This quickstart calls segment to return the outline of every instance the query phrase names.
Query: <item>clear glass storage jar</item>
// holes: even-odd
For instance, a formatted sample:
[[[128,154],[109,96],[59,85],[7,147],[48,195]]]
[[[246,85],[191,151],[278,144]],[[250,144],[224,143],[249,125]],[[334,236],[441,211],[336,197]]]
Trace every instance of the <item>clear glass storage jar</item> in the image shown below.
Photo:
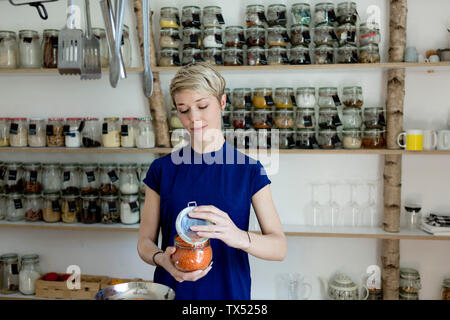
[[[44,194],[59,193],[61,190],[62,177],[59,163],[43,163],[42,166],[42,186]]]
[[[279,135],[279,148],[282,149],[290,149],[295,148],[296,141],[295,140],[295,131],[292,129],[283,129],[278,131]],[[273,137],[274,133],[272,130],[272,143],[273,141]]]
[[[174,245],[176,249],[175,253],[170,257],[173,263],[177,269],[183,272],[190,272],[207,268],[210,264],[212,260],[212,255],[213,255],[209,240],[199,244],[192,245],[182,240],[180,236],[176,236],[174,240]]]
[[[7,193],[11,193],[22,192],[23,190],[23,172],[22,163],[17,163],[9,162],[11,163],[6,163],[4,164],[5,168],[4,177],[5,182],[4,183],[5,192]]]
[[[252,106],[252,90],[249,88],[234,88],[232,92],[232,102],[234,109],[246,109],[250,110]]]
[[[200,61],[204,61],[202,55],[202,50],[195,48],[184,48],[183,51],[182,66],[187,65],[191,63],[195,63]]]
[[[289,42],[290,44],[290,40],[286,27],[280,26],[272,26],[274,27],[269,27],[267,30],[267,42],[270,47],[275,46],[279,46],[286,47]]]
[[[108,118],[104,118],[104,120],[102,124],[102,137],[103,147],[108,148],[115,148],[120,147],[120,121],[118,117],[106,117]]]
[[[47,127],[46,125],[47,146],[50,147],[64,147],[65,145],[65,138],[63,135],[63,130],[64,118],[48,118]]]
[[[136,147],[136,135],[137,127],[136,129],[137,123],[137,118],[133,117],[126,117],[122,119],[120,135],[120,146],[123,147],[129,148]]]
[[[247,65],[251,66],[260,65],[267,65],[267,58],[266,51],[263,47],[255,46],[253,47],[249,47],[247,50]]]
[[[25,221],[33,222],[38,221],[42,221],[43,217],[43,200],[41,195],[39,194],[29,194],[24,196],[24,203],[25,213],[24,218],[25,216]]]
[[[202,44],[201,31],[200,29],[196,28],[192,28],[188,27],[190,28],[184,28],[183,31],[183,35],[182,40],[183,48],[193,48],[200,49]]]
[[[63,195],[62,198],[62,212],[61,216],[62,222],[67,223],[76,223],[80,221],[81,209],[80,200],[78,196],[79,195]]]
[[[340,139],[336,130],[334,129],[326,129],[324,130],[319,130],[318,135],[318,140],[319,148],[322,149],[332,149],[339,148],[343,145]]]
[[[336,108],[320,108],[319,111],[318,125],[320,129],[336,129],[337,127],[342,125],[342,123],[339,116],[338,111]]]
[[[97,118],[85,118],[83,121],[84,125],[81,132],[82,136],[82,139],[83,147],[90,148],[97,147],[101,147],[101,135],[99,119]]]
[[[10,146],[15,147],[26,147],[28,143],[27,139],[28,135],[28,133],[27,118],[11,118],[10,120],[9,133],[9,138]]]
[[[291,109],[277,109],[275,112],[274,120],[274,124],[275,128],[282,129],[292,129],[294,126],[294,111]]]
[[[62,181],[61,190],[63,195],[73,194],[78,195],[80,191],[81,179],[78,164],[74,163],[68,163],[66,164],[61,164]]]
[[[252,27],[248,27],[246,30],[246,43],[248,47],[258,46],[263,47],[266,43],[266,31],[264,27],[256,26]]]
[[[161,49],[164,48],[171,48],[178,49],[180,45],[180,40],[179,31],[178,29],[170,28],[162,28],[160,31],[160,37],[159,44]]]
[[[273,111],[269,109],[257,109],[253,111],[252,116],[252,123],[254,128],[257,129],[271,129],[273,125]]]
[[[324,24],[333,25],[336,23],[337,19],[335,8],[334,4],[330,2],[321,2],[323,3],[319,3],[314,6],[314,22],[315,26],[316,26]]]
[[[31,193],[42,193],[42,180],[41,163],[23,163],[23,177],[24,189],[24,193],[28,194]]]
[[[43,68],[57,68],[58,56],[58,44],[59,30],[55,29],[45,29],[43,32],[42,51],[43,59],[42,57],[43,63]]]
[[[80,164],[80,175],[81,179],[80,190],[82,196],[89,195],[95,195],[99,194],[100,182],[97,164],[91,163],[86,164]]]
[[[9,253],[7,254],[3,254],[0,258],[0,270],[2,271],[1,278],[1,294],[13,294],[18,292],[19,288],[19,262],[18,255],[14,253]]]
[[[161,48],[160,53],[159,66],[167,67],[174,66],[181,66],[181,61],[179,53],[179,50],[174,48]]]
[[[120,190],[121,194],[129,195],[130,194],[137,194],[139,191],[139,186],[140,186],[138,173],[137,168],[137,164],[133,163],[129,164],[119,164],[120,174]]]
[[[294,106],[296,106],[296,101],[293,88],[287,87],[278,87],[280,88],[275,88],[274,100],[275,106],[278,109],[293,109]]]
[[[0,117],[0,147],[4,147],[9,146],[9,138],[10,122],[10,118],[4,117]]]
[[[381,107],[365,107],[363,110],[363,118],[364,124],[367,129],[382,129],[386,126],[385,113],[385,109]]]
[[[350,44],[356,46],[357,46],[357,39],[356,34],[357,36],[357,30],[355,25],[348,24],[344,24],[336,28],[337,30],[337,36],[339,43],[339,45]]]
[[[345,129],[342,131],[343,139],[343,148],[346,149],[360,149],[362,145],[362,132],[358,129]]]
[[[120,217],[121,223],[126,224],[137,224],[140,220],[139,197],[138,193],[134,195],[122,195],[120,199],[121,204],[120,205]]]
[[[316,105],[316,89],[313,87],[300,87],[296,89],[296,103],[299,108],[305,108],[309,109],[312,108],[314,109]]]
[[[311,52],[309,48],[299,45],[301,46],[292,47],[289,51],[290,55],[289,60],[290,58],[290,64],[293,65],[304,65],[311,64],[312,62]]]
[[[228,47],[242,47],[246,44],[246,40],[244,32],[244,28],[241,26],[227,26],[226,28],[225,26],[224,38],[225,46]]]
[[[7,195],[7,199],[6,210],[7,210],[5,219],[8,221],[20,221],[24,220],[25,216],[25,206],[23,194],[15,192],[16,193],[11,193]]]
[[[356,107],[360,108],[363,104],[363,100],[362,87],[356,86],[352,86],[350,87],[344,87],[343,89],[342,102],[346,107]]]
[[[298,129],[312,129],[316,127],[316,123],[315,110],[313,109],[302,108],[297,110],[296,114],[295,127]]]
[[[81,201],[82,203],[81,207],[80,220],[81,223],[88,224],[99,223],[101,220],[101,209],[99,197],[96,195],[86,195],[81,197]]]
[[[362,121],[361,110],[358,108],[351,108],[347,107],[343,109],[342,114],[342,121],[343,129],[360,129],[362,125]]]
[[[200,28],[201,24],[201,20],[200,18],[201,14],[201,10],[200,7],[196,6],[186,6],[182,7],[182,12],[181,21],[184,28],[190,28],[194,27],[196,28]]]
[[[253,91],[252,101],[254,109],[255,108],[269,108],[271,109],[274,105],[274,103],[272,95],[272,88],[266,87],[262,87],[260,88],[255,88]]]
[[[140,117],[142,118],[138,118],[138,128],[136,138],[136,146],[139,148],[154,148],[155,146],[155,135],[154,128],[152,122],[153,118],[151,117]]]
[[[285,47],[277,46],[273,46],[268,49],[268,64],[271,65],[280,65],[289,64],[289,58],[288,60],[287,50]]]
[[[56,194],[45,194],[44,197],[43,218],[44,221],[50,223],[57,222],[61,221],[61,202],[59,193],[54,193]]]
[[[310,29],[308,26],[301,24],[297,24],[290,27],[290,41],[293,46],[297,46],[300,45],[305,47],[309,46],[311,42],[311,38]]]
[[[376,129],[365,129],[363,133],[363,137],[362,144],[364,149],[381,149],[385,148],[386,144],[385,136],[385,132],[384,130]]]
[[[106,68],[109,67],[109,49],[107,40],[106,36],[106,32],[105,29],[101,28],[92,28],[92,31],[96,38],[99,39],[100,45],[99,50],[101,65],[102,68]]]
[[[337,63],[358,63],[359,59],[358,58],[358,48],[354,45],[348,44],[344,44],[337,49]]]
[[[248,129],[252,128],[252,111],[243,109],[237,109],[232,112],[232,123],[234,128],[237,129]]]
[[[207,48],[203,50],[203,58],[205,62],[208,62],[214,65],[223,65],[222,50],[221,48]]]
[[[294,3],[296,4],[292,4],[291,9],[292,23],[293,25],[298,24],[300,24],[308,26],[311,24],[311,11],[310,4],[306,3]]]
[[[160,10],[160,18],[159,22],[160,24],[160,28],[174,28],[178,29],[180,24],[179,13],[179,12],[178,8],[174,7],[162,7]]]
[[[20,68],[40,68],[42,65],[42,56],[40,38],[38,32],[33,30],[19,30],[19,64]]]
[[[46,145],[46,128],[45,119],[43,118],[31,118],[29,119],[28,130],[28,146],[33,147],[45,147]]]
[[[225,24],[225,22],[222,13],[222,8],[219,6],[205,6],[203,9],[203,15],[202,20],[204,28],[205,27],[216,27]]]
[[[338,92],[336,87],[321,87],[323,88],[319,88],[318,98],[318,102],[319,108],[334,108],[341,105],[340,98],[339,100]]]
[[[360,24],[359,33],[359,44],[361,47],[365,46],[369,44],[379,44],[381,36],[380,35],[380,30],[378,24],[371,22],[373,23],[366,24],[368,23],[362,23]]]
[[[327,46],[319,46],[314,49],[314,56],[315,64],[334,64],[335,62],[335,51],[333,47]]]
[[[296,148],[301,149],[318,149],[319,147],[315,132],[315,130],[307,129],[303,130],[297,130],[296,133]]]
[[[15,69],[19,66],[18,57],[18,47],[16,37],[16,33],[12,31],[0,31],[0,69]]]
[[[356,25],[358,18],[357,6],[356,2],[342,2],[337,4],[337,21],[339,25],[347,24],[348,23],[352,25]]]
[[[399,288],[400,292],[405,293],[411,293],[418,294],[421,288],[422,288],[421,283],[420,275],[418,271],[414,269],[410,268],[400,268],[400,277]]]
[[[120,214],[119,209],[120,211],[118,196],[116,195],[105,195],[101,196],[101,222],[105,224],[108,224],[119,223],[120,219]]]
[[[335,28],[333,26],[327,25],[322,25],[314,28],[314,44],[317,46],[323,46],[321,45],[333,47],[337,45],[338,39],[338,38],[335,32]]]
[[[82,118],[66,118],[66,122],[63,128],[63,134],[65,138],[65,146],[69,148],[76,148],[81,147],[82,140],[81,137],[81,133],[80,131],[84,125],[84,121],[82,124]]]
[[[267,13],[267,22],[269,26],[279,25],[284,26],[286,26],[287,22],[287,10],[286,5],[282,4],[272,4],[268,6]]]
[[[265,14],[265,10],[264,5],[247,5],[246,10],[246,22],[247,26],[264,26],[264,25],[267,21]]]
[[[27,295],[34,295],[36,290],[35,283],[41,276],[41,269],[39,263],[39,256],[35,254],[26,255],[22,256],[21,261],[21,268],[19,274],[19,290],[22,294]]]
[[[244,53],[242,49],[235,47],[227,47],[223,49],[224,63],[225,66],[240,66],[244,65]]]
[[[360,47],[360,51],[359,60],[360,63],[379,63],[380,61],[380,56],[379,49],[378,45],[374,44],[368,44],[368,45]]]
[[[113,195],[118,194],[120,186],[119,172],[117,164],[111,163],[107,163],[103,164],[100,164],[99,168],[100,172],[100,191],[101,195]]]

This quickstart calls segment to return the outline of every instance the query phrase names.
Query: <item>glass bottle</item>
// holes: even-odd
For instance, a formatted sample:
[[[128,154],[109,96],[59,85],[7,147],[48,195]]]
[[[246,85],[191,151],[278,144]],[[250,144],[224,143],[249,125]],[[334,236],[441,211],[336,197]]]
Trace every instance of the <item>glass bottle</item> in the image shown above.
[[[450,279],[445,279],[443,280],[442,289],[442,300],[450,301]]]
[[[83,147],[90,148],[97,147],[101,147],[101,134],[99,120],[98,118],[85,118],[83,121],[83,127],[81,131]]]
[[[37,221],[41,221],[43,218],[43,203],[42,198],[40,194],[29,194],[24,196],[25,221],[33,222]]]
[[[342,114],[343,112],[342,120],[343,128],[346,129],[360,129],[362,125],[362,121],[361,110],[358,108],[351,108],[347,107],[343,109]]]
[[[231,119],[232,111],[229,109],[227,110],[222,111],[222,128],[225,129],[231,128]]]
[[[160,41],[159,39],[160,48],[171,48],[178,49],[180,44],[180,40],[179,31],[178,29],[170,28],[162,28],[160,31]]]
[[[287,50],[285,47],[277,46],[273,46],[268,49],[268,64],[271,65],[278,65],[289,64],[289,58],[288,60]]]
[[[279,46],[286,47],[289,42],[290,44],[290,39],[288,35],[286,27],[280,26],[274,26],[267,29],[267,37],[268,45],[271,46]]]
[[[315,58],[315,64],[334,64],[335,62],[335,55],[334,48],[329,46],[319,46],[314,49]]]
[[[127,117],[122,119],[120,135],[120,146],[123,147],[129,148],[136,147],[137,118],[133,117]]]
[[[293,47],[289,49],[290,57],[290,64],[293,65],[305,65],[310,64],[312,63],[312,59],[310,49],[301,45],[299,46]]]
[[[291,6],[292,23],[293,25],[298,24],[309,26],[311,22],[311,13],[310,4],[306,3],[296,3]]]
[[[81,203],[82,201],[80,219],[81,223],[87,224],[91,224],[100,222],[101,220],[101,209],[99,201],[99,197],[96,195],[91,195],[86,195],[81,197]]]
[[[45,194],[44,197],[43,218],[44,221],[49,223],[58,222],[61,220],[61,205],[60,197],[59,193],[55,193],[53,194]]]
[[[100,189],[101,195],[113,195],[118,194],[120,185],[119,174],[118,166],[113,163],[100,164]]]
[[[252,90],[249,88],[234,88],[232,94],[233,96],[232,101],[234,109],[246,109],[250,110],[252,106]]]
[[[197,62],[204,61],[202,55],[202,50],[195,48],[184,48],[183,51],[182,65],[188,65],[188,64]]]
[[[14,192],[16,193],[12,193],[8,194],[7,199],[7,203],[6,207],[7,211],[6,213],[6,217],[5,217],[7,221],[20,221],[24,220],[25,216],[25,206],[22,193],[20,193]]]
[[[181,62],[180,58],[179,51],[178,49],[168,48],[162,48],[160,52],[159,66],[167,67],[174,66],[181,66]]]
[[[105,29],[101,28],[92,28],[92,31],[96,38],[99,39],[100,43],[100,51],[99,51],[101,63],[101,68],[105,68],[109,67],[109,49],[106,37],[106,34]]]
[[[240,66],[244,65],[244,57],[243,50],[239,48],[235,47],[228,47],[223,50],[224,61],[224,65],[227,66]]]
[[[252,26],[254,27],[248,27],[246,31],[246,43],[248,47],[257,46],[264,47],[264,46],[266,42],[266,31],[264,27],[256,26]]]
[[[344,44],[337,49],[337,63],[358,63],[359,60],[358,55],[358,49],[355,45],[349,44]]]
[[[362,144],[362,138],[361,131],[358,129],[345,129],[342,131],[343,139],[343,148],[346,149],[360,149]]]
[[[162,7],[160,10],[160,27],[163,28],[174,28],[178,29],[180,24],[179,13],[179,12],[178,8],[174,7]]]
[[[139,222],[140,218],[139,200],[139,196],[140,195],[137,194],[133,195],[122,195],[120,201],[121,199],[120,212],[120,217],[121,223],[126,224],[135,224]]]
[[[81,164],[80,167],[81,182],[80,189],[82,196],[89,195],[97,195],[99,192],[100,182],[97,164]]]
[[[362,87],[356,86],[352,86],[350,87],[344,87],[343,90],[342,103],[347,107],[356,107],[360,108],[363,104],[363,100]]]
[[[222,50],[221,48],[207,48],[203,50],[203,58],[205,62],[208,62],[214,65],[223,65]]]
[[[352,25],[356,25],[358,19],[358,15],[356,2],[342,2],[337,5],[337,21],[339,25],[342,25],[348,23]]]
[[[19,274],[19,290],[22,294],[27,295],[35,295],[35,281],[41,277],[41,269],[39,263],[39,256],[35,254],[31,254],[22,256],[21,261],[21,268]]]
[[[337,91],[337,87],[322,87],[324,88],[319,88],[318,101],[319,108],[334,108],[340,106],[341,104]]]
[[[246,39],[244,33],[244,28],[241,26],[228,26],[226,27],[225,28],[224,38],[225,46],[228,47],[243,47],[246,43]]]
[[[46,194],[55,193],[59,193],[61,189],[61,185],[62,179],[61,171],[59,163],[43,163],[42,166],[42,185],[43,193]]]
[[[105,195],[101,196],[101,222],[105,224],[108,224],[119,223],[120,219],[119,205],[118,196],[116,195]]]
[[[126,68],[130,68],[132,63],[131,42],[129,36],[129,28],[127,25],[123,25],[123,31],[121,47],[121,52],[123,60],[124,65]]]
[[[264,25],[267,21],[265,15],[265,10],[264,5],[247,5],[246,10],[246,22],[247,26],[264,26]]]
[[[360,47],[360,51],[359,60],[360,63],[379,63],[380,61],[380,56],[379,49],[378,45],[374,44],[368,44],[368,45]]]
[[[11,118],[10,120],[9,135],[9,141],[11,146],[14,147],[26,147],[28,143],[27,139],[28,135],[28,133],[27,118]]]
[[[28,194],[31,193],[41,193],[42,189],[42,181],[41,164],[39,163],[27,163],[23,164],[23,175],[24,189],[24,193]]]
[[[69,163],[67,164],[62,164],[61,167],[62,179],[62,183],[61,190],[63,195],[72,195],[70,194],[78,195],[80,191],[81,179],[79,171],[78,164],[74,163]]]
[[[63,128],[64,118],[49,118],[47,124],[46,128],[47,142],[47,146],[50,147],[64,147],[65,145],[65,138],[63,135]]]
[[[31,147],[45,147],[46,145],[46,130],[45,119],[43,118],[30,118],[28,126],[28,145]]]
[[[201,11],[200,7],[196,6],[185,6],[183,7],[182,8],[182,14],[181,21],[184,28],[192,28],[192,27],[196,28],[200,28],[201,24],[200,15],[201,15]]]
[[[19,54],[20,68],[40,68],[42,64],[42,58],[40,38],[38,32],[33,30],[19,30]]]
[[[16,69],[19,65],[18,56],[18,47],[16,39],[16,33],[12,31],[0,31],[0,69]]]
[[[267,22],[269,26],[279,25],[284,26],[286,26],[287,22],[287,12],[286,5],[282,4],[272,4],[268,6],[267,13]]]
[[[9,146],[9,138],[10,122],[10,118],[4,117],[0,117],[0,147],[4,147]]]
[[[63,198],[62,205],[62,211],[61,218],[64,223],[77,223],[80,219],[81,211],[81,207],[78,195],[63,195],[62,200]]]
[[[249,47],[247,50],[247,65],[251,66],[260,65],[267,65],[267,62],[266,51],[264,48],[257,46],[253,46],[255,47]]]
[[[154,148],[155,146],[155,135],[153,126],[152,122],[153,118],[151,117],[140,117],[142,118],[138,118],[139,124],[138,122],[138,127],[136,139],[136,146],[139,148]]]
[[[225,22],[222,13],[222,8],[218,6],[205,6],[203,9],[203,25],[205,28],[210,27],[216,27],[225,24]]]
[[[104,120],[102,124],[102,137],[103,147],[108,148],[115,148],[120,147],[120,122],[118,117],[106,117],[108,118],[104,118]]]
[[[129,195],[130,194],[138,194],[140,185],[139,178],[137,168],[137,164],[133,163],[129,164],[119,164],[120,174],[120,190],[121,194]]]
[[[84,123],[82,118],[66,118],[66,122],[63,128],[63,134],[65,138],[65,146],[69,148],[76,148],[81,147],[82,142],[81,133],[82,125],[84,128]]]
[[[43,56],[42,61],[43,59],[43,65],[42,63],[43,68],[57,68],[58,56],[58,42],[59,30],[55,29],[46,29],[43,31],[42,52]]]
[[[5,180],[5,192],[7,193],[11,193],[22,192],[24,183],[23,180],[23,172],[22,163],[5,163],[6,170],[4,178]]]
[[[205,27],[203,30],[203,38],[202,43],[204,48],[222,48],[223,44],[222,33],[222,28],[220,27],[212,26],[210,27]]]
[[[1,268],[2,272],[2,281],[1,294],[12,294],[18,292],[19,288],[19,264],[18,255],[14,253],[10,253],[4,254],[0,257]]]

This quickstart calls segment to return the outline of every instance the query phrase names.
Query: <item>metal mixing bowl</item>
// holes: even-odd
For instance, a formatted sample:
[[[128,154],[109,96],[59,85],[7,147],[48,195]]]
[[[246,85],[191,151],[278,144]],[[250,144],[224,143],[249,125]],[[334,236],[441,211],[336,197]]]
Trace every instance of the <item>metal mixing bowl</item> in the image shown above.
[[[101,290],[97,293],[94,299],[97,300],[173,300],[175,297],[175,293],[172,289],[167,286],[161,284],[149,282],[132,282],[128,283],[124,283],[111,286]]]

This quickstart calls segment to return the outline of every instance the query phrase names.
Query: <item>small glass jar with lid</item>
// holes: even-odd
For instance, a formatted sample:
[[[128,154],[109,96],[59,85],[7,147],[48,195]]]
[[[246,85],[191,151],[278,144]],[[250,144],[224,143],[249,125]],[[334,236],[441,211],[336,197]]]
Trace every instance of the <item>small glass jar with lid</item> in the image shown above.
[[[290,48],[289,52],[290,54],[290,64],[293,65],[308,65],[312,63],[312,61],[311,52],[309,48],[299,45],[301,46],[297,46]]]
[[[316,91],[315,87],[300,87],[296,89],[296,103],[299,108],[314,109],[316,105]]]
[[[379,49],[378,45],[374,44],[368,44],[368,45],[360,47],[360,51],[359,60],[360,63],[379,63],[380,61],[380,56]]]
[[[110,224],[119,223],[120,219],[120,215],[119,198],[117,195],[105,195],[101,196],[101,222],[105,224]]]
[[[42,58],[40,38],[38,32],[33,30],[19,30],[19,64],[20,68],[40,68],[42,65]]]
[[[41,193],[42,189],[42,182],[41,163],[23,163],[23,175],[24,189],[24,193],[28,194],[33,193]]]
[[[282,129],[290,129],[294,128],[294,110],[286,108],[284,109],[277,109],[275,112],[274,120],[274,124],[275,128]]]
[[[343,126],[339,116],[338,111],[336,108],[321,108],[320,110],[319,108],[319,113],[318,124],[320,129],[335,129],[339,126]]]
[[[99,38],[100,45],[99,50],[101,65],[102,68],[105,68],[109,66],[109,50],[108,43],[106,37],[106,33],[105,29],[101,28],[92,28],[92,31],[94,35],[98,40]]]
[[[97,164],[91,163],[85,164],[80,164],[80,172],[81,180],[80,191],[82,196],[89,195],[95,195],[99,194],[100,182]]]
[[[76,223],[80,221],[81,209],[80,199],[79,199],[78,195],[63,195],[62,198],[62,212],[61,216],[62,222],[67,223]]]
[[[181,21],[184,28],[200,28],[201,26],[201,21],[200,17],[201,13],[201,8],[197,6],[186,6],[182,7],[182,12]]]
[[[142,117],[138,118],[138,127],[136,138],[136,146],[139,148],[154,148],[156,143],[155,139],[155,135],[154,128],[152,123],[153,119],[152,117]]]
[[[31,254],[22,256],[21,261],[21,268],[19,274],[19,290],[22,294],[27,295],[35,295],[35,283],[41,276],[41,269],[39,263],[39,256],[36,254]]]
[[[68,163],[64,164],[61,164],[62,181],[61,190],[63,195],[78,195],[80,191],[81,179],[78,164],[74,163]]]
[[[43,32],[42,51],[43,59],[42,57],[43,63],[43,68],[57,68],[58,56],[58,44],[59,30],[55,29],[45,29]]]
[[[342,120],[343,128],[346,129],[360,129],[362,125],[362,121],[361,110],[358,108],[351,108],[347,107],[343,109],[342,114]]]
[[[359,33],[359,44],[361,47],[365,46],[369,44],[379,44],[381,36],[380,35],[380,29],[378,24],[374,22],[372,22],[368,24],[366,23],[362,23],[360,24]]]
[[[16,33],[12,31],[0,31],[0,69],[16,69],[19,65],[18,56],[18,47],[16,37]]]
[[[209,240],[204,241],[197,244],[191,244],[182,240],[179,235],[174,238],[174,245],[176,249],[175,253],[171,257],[171,259],[176,269],[177,269],[183,272],[190,272],[207,268],[210,264],[212,260],[212,255],[213,255]]]
[[[184,128],[183,125],[180,120],[178,116],[178,111],[176,110],[171,110],[170,113],[170,128],[173,129],[182,129]]]
[[[187,65],[191,63],[195,63],[197,62],[204,61],[202,55],[202,50],[195,48],[184,48],[183,51],[182,66]]]
[[[139,197],[138,193],[134,195],[122,195],[120,199],[121,204],[120,205],[120,219],[121,223],[126,224],[137,224],[140,220]]]
[[[362,132],[358,129],[345,129],[342,131],[343,139],[343,148],[346,149],[360,149],[362,144]]]
[[[311,11],[310,4],[306,3],[296,3],[291,6],[292,25],[299,24],[301,24],[307,26],[311,25]]]
[[[337,20],[334,4],[330,2],[323,2],[315,5],[314,10],[314,22],[315,26],[322,25],[322,24],[335,25],[335,24]]]
[[[137,194],[139,191],[139,178],[137,168],[137,164],[133,163],[129,163],[125,164],[119,164],[120,174],[120,190],[121,194],[127,194],[125,195],[133,194]]]
[[[269,27],[267,31],[267,42],[270,47],[275,46],[279,46],[286,47],[287,45],[290,41],[290,39],[288,35],[286,27],[281,26],[277,25],[278,26]]]
[[[160,41],[159,39],[160,48],[173,48],[178,49],[180,45],[180,40],[179,31],[178,29],[170,28],[161,28],[160,33]]]
[[[227,110],[222,111],[222,128],[225,129],[231,128],[232,124],[231,115],[232,117],[232,111],[229,109]]]
[[[405,293],[413,293],[418,294],[421,288],[422,288],[421,283],[420,275],[418,271],[412,268],[400,268],[400,277],[399,288],[400,292]]]
[[[2,191],[0,191],[0,220],[1,220],[5,219],[6,213],[6,201],[7,199],[6,194]],[[0,276],[1,278],[1,274]]]
[[[82,125],[82,118],[66,118],[66,122],[64,126],[63,127],[63,135],[65,138],[65,146],[69,148],[77,148],[81,147],[81,133],[80,131],[84,125],[84,121]]]
[[[273,46],[268,49],[268,64],[271,65],[282,65],[289,64],[289,58],[288,60],[287,50],[285,47],[277,46]]]
[[[364,149],[381,149],[385,148],[386,144],[385,135],[385,130],[377,129],[365,129],[363,133],[363,137],[362,144]]]
[[[344,87],[343,89],[342,102],[346,107],[361,108],[363,104],[363,100],[362,87],[358,86],[353,86],[349,87]]]
[[[246,109],[250,110],[252,106],[252,90],[249,88],[234,88],[232,92],[232,101],[234,109]]]
[[[267,21],[265,14],[265,10],[264,5],[247,5],[246,10],[246,22],[247,26],[264,26],[264,25]]]
[[[11,146],[14,147],[26,147],[28,143],[28,133],[27,118],[12,118],[10,119],[9,128],[9,141]]]
[[[31,147],[45,147],[46,145],[46,128],[45,119],[43,118],[31,118],[29,119],[28,130],[28,145]]]
[[[298,129],[311,129],[315,128],[316,125],[315,110],[311,108],[302,108],[297,110],[295,119],[295,127]]]
[[[14,253],[8,253],[0,256],[0,269],[2,272],[0,281],[1,285],[1,294],[13,294],[18,292],[19,288],[19,262],[18,255]]]
[[[319,108],[334,108],[340,106],[341,104],[336,87],[321,87],[323,88],[319,88],[318,98],[318,102]]]
[[[224,65],[227,66],[240,66],[244,65],[244,54],[242,49],[235,47],[228,47],[223,50],[224,61]]]
[[[174,48],[161,48],[160,53],[159,66],[167,67],[176,66],[180,66],[181,64],[180,56],[179,54],[179,50]]]
[[[442,289],[442,300],[449,301],[450,301],[450,279],[445,279],[443,280]]]
[[[43,220],[46,222],[50,223],[59,222],[61,219],[61,205],[60,195],[57,193],[53,194],[45,194],[44,197],[43,216]]]
[[[386,126],[385,115],[385,109],[381,107],[365,107],[363,110],[363,118],[364,124],[367,129],[382,129]]]
[[[318,140],[319,148],[322,149],[332,149],[339,148],[343,145],[340,139],[336,130],[334,129],[325,129],[323,130],[319,130],[318,135]]]
[[[258,46],[263,47],[266,43],[266,31],[264,27],[256,26],[252,26],[254,27],[248,27],[246,31],[246,42],[248,47]]]
[[[358,55],[358,49],[355,45],[349,44],[344,44],[337,49],[337,63],[358,63],[359,60]]]
[[[338,38],[335,32],[335,30],[333,26],[328,25],[324,24],[326,25],[321,25],[314,28],[314,44],[317,46],[321,46],[323,45],[332,47],[336,45],[337,43]]]
[[[314,49],[315,59],[314,57],[315,63],[316,64],[334,64],[335,62],[335,51],[333,47],[327,46],[319,46]]]
[[[227,47],[241,47],[241,48],[246,44],[246,40],[244,32],[244,28],[241,26],[229,26],[225,27],[224,37],[225,45]]]
[[[202,44],[201,34],[201,30],[197,28],[193,28],[189,27],[190,28],[184,28],[183,31],[183,35],[182,40],[183,48],[193,48],[200,49]]]
[[[81,203],[82,201],[81,207],[80,222],[86,224],[90,224],[97,223],[101,221],[101,212],[100,201],[98,195],[86,195],[81,197]]]
[[[47,142],[47,146],[52,147],[64,147],[65,145],[65,138],[63,135],[63,130],[64,118],[48,118],[46,129]]]
[[[292,110],[295,105],[296,107],[296,101],[293,88],[285,87],[280,87],[275,89],[274,102],[277,109],[283,109],[287,108]]]
[[[120,121],[118,117],[107,117],[109,118],[104,118],[104,120],[102,124],[102,138],[103,146],[107,148],[113,148],[120,147]]]
[[[174,7],[162,7],[160,10],[160,18],[159,22],[160,24],[160,28],[173,28],[178,29],[180,24],[179,13],[179,12],[178,8]]]
[[[342,2],[337,4],[337,21],[339,25],[347,24],[356,25],[358,19],[358,15],[356,2]]]
[[[257,46],[253,46],[255,47],[249,47],[247,50],[247,65],[252,66],[263,65],[267,65],[267,59],[266,52],[265,48]]]
[[[295,148],[296,141],[295,140],[295,131],[292,129],[283,129],[278,131],[279,137],[279,148],[282,149],[291,149]],[[272,138],[272,144],[274,140],[274,134],[273,129],[271,134]]]
[[[319,147],[315,132],[315,130],[307,129],[303,130],[297,130],[296,133],[296,148],[301,149],[318,149]]]
[[[310,30],[308,26],[301,24],[297,24],[290,27],[290,40],[292,45],[295,46],[300,46],[309,47],[311,40]]]
[[[118,194],[120,185],[119,173],[118,166],[113,163],[108,163],[104,164],[100,164],[99,168],[100,172],[100,191],[101,195],[113,195]]]
[[[61,189],[61,183],[62,179],[60,166],[59,163],[46,163],[42,165],[42,187],[44,194],[59,193]]]
[[[205,6],[203,9],[203,15],[202,19],[203,25],[205,28],[210,27],[217,27],[222,25],[226,23],[225,22],[222,13],[222,8],[219,6]]]
[[[5,163],[4,166],[5,166],[4,177],[5,181],[4,185],[5,191],[6,193],[10,193],[23,192],[23,172],[22,163],[15,163],[11,162],[9,163]]]
[[[0,117],[0,147],[4,147],[9,146],[9,138],[10,122],[10,118],[4,117]]]
[[[282,4],[272,4],[268,6],[267,13],[267,22],[269,26],[279,25],[284,26],[286,26],[287,22],[287,10],[286,5]]]
[[[208,62],[214,65],[223,65],[222,50],[221,48],[207,48],[203,50],[203,58],[205,62]]]
[[[42,221],[43,217],[43,200],[41,195],[39,194],[29,194],[24,196],[25,221],[33,222],[38,221]]]
[[[97,118],[85,118],[83,121],[84,125],[81,132],[82,132],[82,139],[83,147],[89,148],[100,147],[101,147],[101,135],[99,119]]]
[[[136,147],[136,143],[137,119],[136,117],[124,117],[122,119],[120,135],[120,145],[121,147],[130,148]]]
[[[6,217],[5,217],[7,221],[23,221],[25,217],[25,206],[23,194],[15,192],[16,193],[9,193],[7,196],[6,213]]]
[[[252,111],[243,109],[237,109],[232,112],[232,123],[234,128],[237,129],[248,129],[252,128]]]
[[[267,108],[271,109],[274,105],[274,103],[272,95],[272,88],[266,87],[263,87],[259,88],[255,88],[253,91],[252,103],[254,108]]]
[[[356,46],[357,44],[357,38],[356,36],[357,30],[355,25],[347,24],[345,24],[338,27],[337,28],[337,36],[339,44],[339,45],[350,44]]]
[[[268,109],[257,109],[253,111],[252,115],[252,119],[253,127],[256,129],[271,129],[273,126],[273,114],[272,110]]]

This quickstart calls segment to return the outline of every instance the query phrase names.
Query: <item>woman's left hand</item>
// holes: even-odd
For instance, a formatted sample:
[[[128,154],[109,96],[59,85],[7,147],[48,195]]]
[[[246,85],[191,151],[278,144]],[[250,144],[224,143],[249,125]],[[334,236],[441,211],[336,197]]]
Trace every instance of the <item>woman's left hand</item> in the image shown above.
[[[189,215],[190,217],[195,218],[204,219],[212,222],[212,225],[202,225],[192,226],[191,230],[197,232],[198,236],[202,237],[219,239],[226,243],[228,246],[240,249],[247,249],[249,246],[249,239],[247,233],[236,226],[227,213],[210,204],[206,206],[197,206]]]

